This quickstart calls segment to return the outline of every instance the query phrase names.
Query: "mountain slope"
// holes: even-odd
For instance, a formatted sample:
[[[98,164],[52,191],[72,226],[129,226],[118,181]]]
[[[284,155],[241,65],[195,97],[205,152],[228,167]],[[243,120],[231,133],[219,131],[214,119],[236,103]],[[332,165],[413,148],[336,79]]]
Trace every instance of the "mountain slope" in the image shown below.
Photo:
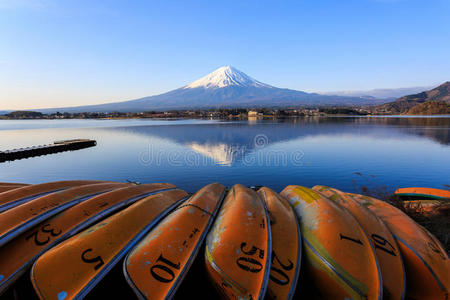
[[[408,88],[374,89],[370,90],[352,91],[340,91],[321,93],[327,95],[332,95],[345,96],[356,97],[369,98],[371,97],[379,99],[390,99],[394,100],[404,96],[419,93],[425,90],[433,88],[434,87],[408,87]]]
[[[419,93],[406,96],[400,98],[393,102],[387,103],[379,106],[377,109],[388,111],[392,113],[405,113],[416,105],[427,102],[433,102],[437,101],[446,103],[450,105],[450,81],[448,81],[443,84],[433,89]]]
[[[406,114],[411,115],[423,115],[450,114],[450,103],[443,102],[439,101],[426,101],[428,102],[421,103],[416,105],[410,109],[408,110]]]
[[[97,105],[38,110],[42,112],[82,112],[86,111],[93,112],[109,112],[113,111],[132,112],[155,110],[187,109],[228,107],[263,107],[341,105],[362,105],[383,103],[375,100],[341,96],[330,96],[274,87],[256,80],[231,66],[222,67],[192,83],[183,87],[163,94],[122,102]]]

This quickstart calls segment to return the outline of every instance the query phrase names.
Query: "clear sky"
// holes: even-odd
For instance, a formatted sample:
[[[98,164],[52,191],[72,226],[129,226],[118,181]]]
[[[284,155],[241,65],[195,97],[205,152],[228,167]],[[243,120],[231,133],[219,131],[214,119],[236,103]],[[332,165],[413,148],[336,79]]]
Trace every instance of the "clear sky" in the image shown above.
[[[275,86],[307,91],[357,90],[435,85],[450,80],[450,0],[284,0],[173,1],[53,0],[0,0],[0,109],[39,108],[113,102],[162,93],[185,85],[223,65],[232,65],[258,80]]]

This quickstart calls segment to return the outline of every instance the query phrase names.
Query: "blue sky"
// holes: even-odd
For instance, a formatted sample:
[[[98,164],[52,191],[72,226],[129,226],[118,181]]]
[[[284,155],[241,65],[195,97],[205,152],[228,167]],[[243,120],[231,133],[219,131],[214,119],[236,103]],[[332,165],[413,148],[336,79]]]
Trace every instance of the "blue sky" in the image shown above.
[[[94,1],[0,0],[0,109],[33,108],[90,104],[126,100],[160,93],[183,86],[223,65],[232,65],[258,80],[276,86],[308,91],[357,90],[435,85],[450,79],[450,0],[363,0],[229,1]]]

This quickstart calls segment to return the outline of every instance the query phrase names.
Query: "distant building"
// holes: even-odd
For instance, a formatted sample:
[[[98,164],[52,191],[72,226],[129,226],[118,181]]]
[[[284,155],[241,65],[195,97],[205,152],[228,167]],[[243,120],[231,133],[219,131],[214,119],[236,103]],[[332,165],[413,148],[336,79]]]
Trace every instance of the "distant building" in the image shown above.
[[[256,111],[248,111],[248,117],[257,117],[258,116],[258,112]]]

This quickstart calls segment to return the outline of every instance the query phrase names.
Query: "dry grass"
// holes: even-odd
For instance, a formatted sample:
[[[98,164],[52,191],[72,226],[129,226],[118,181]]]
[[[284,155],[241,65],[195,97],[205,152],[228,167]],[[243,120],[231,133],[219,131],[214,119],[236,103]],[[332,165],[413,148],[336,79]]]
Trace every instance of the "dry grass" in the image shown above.
[[[399,204],[397,207],[403,211],[415,221],[434,235],[443,245],[449,256],[450,254],[450,218],[449,209],[450,198],[445,200],[440,200],[439,203],[433,206],[433,213],[429,213],[421,204],[415,205],[407,205]]]

